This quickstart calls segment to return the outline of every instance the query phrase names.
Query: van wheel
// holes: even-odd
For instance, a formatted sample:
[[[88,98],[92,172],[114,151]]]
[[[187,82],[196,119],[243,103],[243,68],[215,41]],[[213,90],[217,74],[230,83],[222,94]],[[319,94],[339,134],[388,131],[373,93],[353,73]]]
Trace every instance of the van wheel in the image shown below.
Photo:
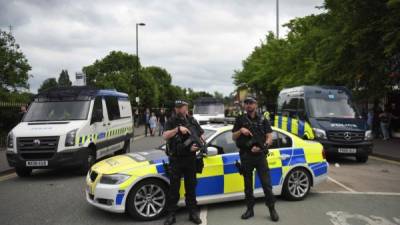
[[[311,178],[309,173],[303,168],[298,168],[294,169],[286,176],[282,191],[282,194],[285,199],[292,201],[299,201],[304,199],[308,194],[311,188]]]
[[[89,147],[88,149],[87,147],[87,152],[86,161],[85,159],[80,169],[80,171],[82,175],[86,175],[89,170],[91,167],[91,166],[95,164],[96,160],[96,153],[94,149]]]
[[[357,162],[364,163],[366,163],[368,160],[368,154],[364,154],[360,155],[357,155],[356,158]]]
[[[32,171],[32,169],[31,168],[21,167],[17,167],[16,170],[16,174],[20,177],[27,177],[31,175]]]
[[[129,215],[135,218],[140,220],[145,221],[153,220],[158,218],[165,213],[166,210],[167,188],[166,184],[159,180],[153,179],[148,179],[140,182],[131,189],[127,198],[126,205],[126,210]]]
[[[115,152],[115,155],[119,155],[124,154],[130,152],[130,139],[126,141],[125,141],[124,145],[122,149]]]

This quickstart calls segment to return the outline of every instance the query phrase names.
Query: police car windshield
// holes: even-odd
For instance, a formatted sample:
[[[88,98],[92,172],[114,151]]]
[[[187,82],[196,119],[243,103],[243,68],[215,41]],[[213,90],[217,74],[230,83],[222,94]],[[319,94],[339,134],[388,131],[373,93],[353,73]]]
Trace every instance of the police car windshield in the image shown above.
[[[200,105],[195,105],[193,110],[193,114],[224,114],[224,105],[222,104],[198,104]]]
[[[56,102],[33,102],[30,107],[24,118],[23,122],[46,121],[57,121],[80,120],[85,120],[88,114],[90,103],[90,101],[60,101]]]
[[[359,114],[354,106],[351,102],[349,98],[336,98],[332,97],[330,98],[312,98],[308,99],[308,103],[310,111],[310,116],[314,118],[359,118]]]

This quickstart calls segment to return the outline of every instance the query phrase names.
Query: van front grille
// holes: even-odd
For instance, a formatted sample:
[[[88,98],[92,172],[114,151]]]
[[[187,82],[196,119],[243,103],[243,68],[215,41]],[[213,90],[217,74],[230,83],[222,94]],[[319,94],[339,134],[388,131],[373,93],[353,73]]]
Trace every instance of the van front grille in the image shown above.
[[[47,137],[18,137],[17,140],[17,149],[22,158],[27,159],[49,159],[53,157],[57,150],[59,140],[59,136],[49,136]]]
[[[331,131],[329,132],[328,133],[328,139],[333,141],[348,142],[359,142],[364,140],[364,136],[365,136],[364,132],[344,131]]]

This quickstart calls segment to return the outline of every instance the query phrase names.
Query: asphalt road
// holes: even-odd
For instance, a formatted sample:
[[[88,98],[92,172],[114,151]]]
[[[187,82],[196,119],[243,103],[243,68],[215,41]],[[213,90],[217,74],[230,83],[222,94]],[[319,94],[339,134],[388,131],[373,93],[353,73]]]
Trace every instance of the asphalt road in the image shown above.
[[[330,165],[328,181],[313,189],[306,200],[299,202],[290,202],[279,199],[276,206],[281,218],[278,224],[349,225],[367,224],[372,225],[391,225],[400,224],[400,163],[372,158],[365,164],[360,164],[351,159],[341,159]],[[135,221],[125,214],[112,214],[93,207],[86,203],[84,196],[85,178],[70,170],[39,170],[34,172],[33,177],[21,179],[12,174],[0,177],[0,224],[25,224],[29,225],[42,224],[89,224],[162,224],[162,220],[147,222],[141,222]],[[240,215],[244,209],[244,203],[240,201],[227,203],[210,205],[201,207],[201,215],[208,224],[222,225],[251,224],[273,224],[269,219],[267,211],[262,201],[258,201],[255,210],[255,217],[247,221],[240,220]],[[131,151],[140,151],[153,148],[162,144],[162,139],[158,137],[146,137],[135,141]],[[188,224],[186,210],[182,208],[177,216],[178,224]]]

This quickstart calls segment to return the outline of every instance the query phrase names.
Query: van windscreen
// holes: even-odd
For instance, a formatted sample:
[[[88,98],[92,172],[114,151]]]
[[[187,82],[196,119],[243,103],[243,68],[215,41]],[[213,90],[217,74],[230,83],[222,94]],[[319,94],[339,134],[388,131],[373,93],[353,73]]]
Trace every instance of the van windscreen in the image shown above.
[[[209,114],[213,115],[220,114],[224,114],[224,105],[222,104],[197,104],[199,105],[195,105],[193,110],[193,114]]]
[[[52,101],[50,102],[33,102],[30,107],[23,120],[24,122],[45,121],[58,121],[79,120],[83,120],[87,119],[88,111],[89,111],[90,101]]]
[[[354,106],[351,102],[349,98],[336,98],[332,99],[328,98],[308,98],[308,104],[309,108],[311,117],[318,118],[359,118],[359,114]]]

